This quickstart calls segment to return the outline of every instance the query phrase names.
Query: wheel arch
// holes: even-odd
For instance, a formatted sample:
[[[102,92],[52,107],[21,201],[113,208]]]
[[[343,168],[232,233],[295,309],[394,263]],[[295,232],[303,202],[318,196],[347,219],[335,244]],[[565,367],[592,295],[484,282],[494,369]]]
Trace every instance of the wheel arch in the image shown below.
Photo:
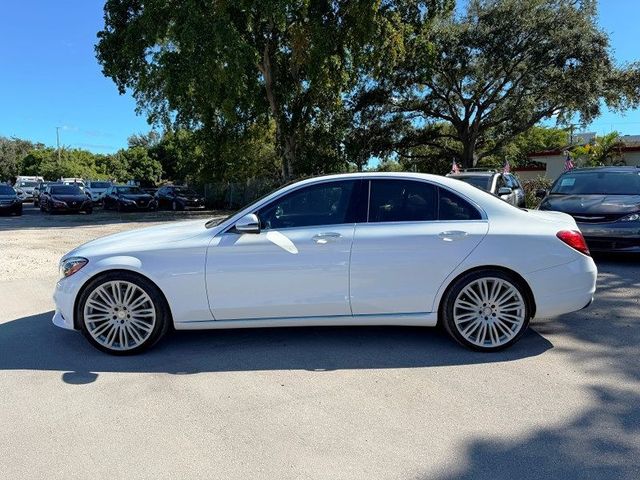
[[[79,316],[79,301],[85,291],[93,281],[113,273],[127,273],[125,274],[136,276],[149,282],[157,288],[160,293],[170,316],[169,323],[172,327],[173,323],[173,313],[170,305],[164,292],[154,280],[136,270],[126,268],[118,267],[97,272],[93,275],[85,279],[85,280],[75,296],[73,307],[73,325],[75,330],[80,330]]]
[[[522,285],[525,290],[525,296],[530,312],[530,318],[534,318],[537,309],[532,289],[522,275],[512,269],[498,265],[483,265],[470,268],[461,272],[449,281],[445,288],[440,291],[442,292],[438,300],[438,306],[437,310],[438,314],[438,323],[440,323],[443,314],[444,302],[450,290],[460,278],[471,273],[485,270],[500,271],[506,274],[514,276]]]

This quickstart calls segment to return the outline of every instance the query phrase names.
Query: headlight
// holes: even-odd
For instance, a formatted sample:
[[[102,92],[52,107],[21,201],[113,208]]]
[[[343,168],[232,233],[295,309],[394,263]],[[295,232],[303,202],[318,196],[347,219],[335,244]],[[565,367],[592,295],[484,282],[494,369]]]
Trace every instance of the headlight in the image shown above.
[[[628,222],[631,221],[636,221],[640,220],[640,213],[636,213],[625,216],[618,221]]]
[[[136,203],[135,200],[125,199],[121,199],[122,202],[126,204],[134,204]]]
[[[65,259],[60,262],[60,277],[65,278],[71,276],[85,266],[88,262],[87,258],[79,257],[72,257]]]

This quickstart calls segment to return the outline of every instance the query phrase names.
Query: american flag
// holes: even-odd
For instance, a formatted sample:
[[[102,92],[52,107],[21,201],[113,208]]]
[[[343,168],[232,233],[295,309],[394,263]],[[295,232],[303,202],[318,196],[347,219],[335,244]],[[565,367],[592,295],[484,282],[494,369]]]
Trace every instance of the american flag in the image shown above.
[[[456,173],[454,174],[460,173],[460,170],[455,160],[455,158],[452,162],[452,166],[451,173]]]
[[[508,159],[505,159],[505,163],[503,167],[503,173],[510,173],[510,165]]]
[[[566,152],[566,156],[564,166],[564,171],[568,171],[574,169],[574,165],[571,159],[569,152]]]

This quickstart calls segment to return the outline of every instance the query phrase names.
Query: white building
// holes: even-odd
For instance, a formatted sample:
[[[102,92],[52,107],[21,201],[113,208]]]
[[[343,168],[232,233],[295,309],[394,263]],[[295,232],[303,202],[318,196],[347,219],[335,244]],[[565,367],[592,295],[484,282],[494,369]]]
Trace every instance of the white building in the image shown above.
[[[539,176],[544,176],[551,180],[555,180],[564,170],[566,156],[563,148],[549,151],[529,153],[530,160],[545,164],[544,168],[531,168],[515,169],[519,176],[525,180]],[[623,144],[621,148],[622,160],[626,165],[632,166],[636,166],[640,165],[640,135],[625,135],[620,137]],[[581,145],[593,140],[596,134],[588,133],[574,135],[577,141],[573,144]]]

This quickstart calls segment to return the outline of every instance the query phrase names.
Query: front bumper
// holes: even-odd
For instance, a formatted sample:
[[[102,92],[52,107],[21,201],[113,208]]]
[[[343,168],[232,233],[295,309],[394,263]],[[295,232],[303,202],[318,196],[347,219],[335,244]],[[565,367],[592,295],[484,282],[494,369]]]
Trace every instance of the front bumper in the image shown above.
[[[577,223],[577,224],[585,239],[590,250],[595,251],[622,252],[640,252],[640,222],[621,222],[592,224],[584,223]]]
[[[0,212],[4,213],[16,211],[20,209],[22,202],[18,201],[13,203],[7,204],[0,204]]]
[[[53,298],[55,305],[55,312],[52,321],[56,326],[74,331],[74,306],[77,295],[83,285],[89,278],[84,272],[79,271],[69,277],[60,279],[57,283],[54,291]]]
[[[65,204],[64,206],[60,205],[50,204],[49,208],[51,211],[60,212],[64,212],[75,213],[83,211],[92,208],[91,202],[85,202],[77,205],[73,205]]]
[[[153,200],[149,202],[142,202],[128,203],[120,202],[120,209],[123,210],[135,211],[146,210],[157,210],[157,203]]]

